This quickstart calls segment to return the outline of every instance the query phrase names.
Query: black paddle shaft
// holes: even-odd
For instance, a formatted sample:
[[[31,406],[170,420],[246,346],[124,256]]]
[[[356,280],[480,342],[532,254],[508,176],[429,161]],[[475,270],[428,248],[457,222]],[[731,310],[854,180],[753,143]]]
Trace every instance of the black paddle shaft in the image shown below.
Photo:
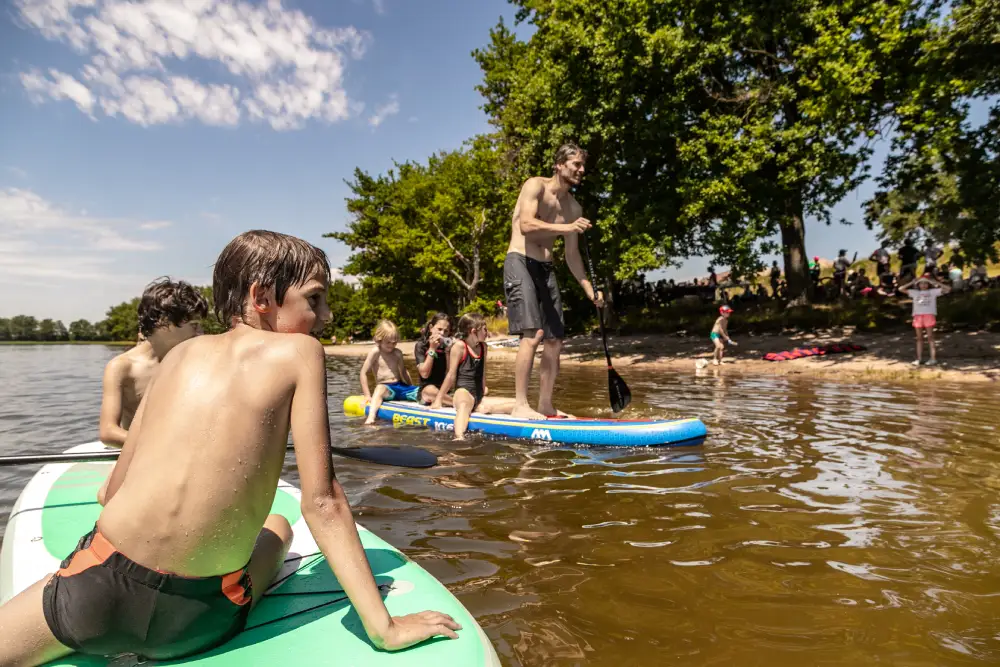
[[[580,239],[583,246],[588,268],[588,273],[592,284],[592,288],[595,292],[595,298],[597,289],[593,266],[586,237],[580,233]],[[598,308],[600,330],[601,332],[605,354],[609,369],[613,369],[607,342],[606,333],[603,321],[603,308]]]
[[[330,446],[331,453],[358,460],[384,465],[415,468],[426,468],[434,466],[437,462],[437,457],[430,452],[416,447],[371,447],[345,448]],[[9,465],[90,462],[115,460],[120,456],[121,450],[114,451],[21,455],[0,457],[0,466]],[[293,444],[286,447],[289,451],[293,449]]]
[[[608,366],[608,383],[609,397],[612,409],[616,413],[622,411],[631,402],[631,394],[627,385],[613,367],[608,346],[605,327],[603,321],[604,308],[600,307],[598,311],[603,346]],[[589,276],[596,296],[596,291],[594,271],[588,244],[585,236],[580,234],[588,267]]]

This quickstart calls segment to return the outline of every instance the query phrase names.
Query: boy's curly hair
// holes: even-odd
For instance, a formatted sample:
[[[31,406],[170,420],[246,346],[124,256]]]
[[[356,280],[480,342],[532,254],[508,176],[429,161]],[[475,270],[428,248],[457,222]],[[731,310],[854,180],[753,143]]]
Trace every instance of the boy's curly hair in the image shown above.
[[[140,333],[147,339],[156,329],[170,325],[180,326],[193,320],[200,320],[208,315],[208,300],[192,285],[183,281],[173,281],[168,277],[163,277],[151,283],[145,288],[138,307],[138,321]]]

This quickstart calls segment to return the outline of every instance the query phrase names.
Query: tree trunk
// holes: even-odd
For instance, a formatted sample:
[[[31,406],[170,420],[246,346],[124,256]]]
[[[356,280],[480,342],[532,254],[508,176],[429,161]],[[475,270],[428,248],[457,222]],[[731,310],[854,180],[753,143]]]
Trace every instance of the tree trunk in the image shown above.
[[[788,289],[788,296],[792,300],[802,297],[809,298],[809,287],[808,264],[805,247],[805,239],[804,218],[800,192],[790,193],[786,216],[780,222],[780,229],[782,239],[785,273]]]

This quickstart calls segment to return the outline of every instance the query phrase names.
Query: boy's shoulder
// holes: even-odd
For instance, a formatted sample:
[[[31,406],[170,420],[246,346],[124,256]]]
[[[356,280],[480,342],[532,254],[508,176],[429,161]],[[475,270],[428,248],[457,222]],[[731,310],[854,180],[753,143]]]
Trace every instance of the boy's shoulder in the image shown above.
[[[155,369],[159,363],[146,342],[140,344],[113,357],[106,365],[106,372],[110,372],[123,377],[132,377]]]
[[[256,364],[301,364],[303,360],[326,359],[322,343],[314,337],[306,334],[292,333],[279,333],[248,328],[237,332],[231,331],[222,334],[197,336],[183,342],[176,347],[165,358],[166,362],[176,358],[178,363],[187,363],[212,356],[204,353],[217,353],[230,354],[237,362],[250,361]]]

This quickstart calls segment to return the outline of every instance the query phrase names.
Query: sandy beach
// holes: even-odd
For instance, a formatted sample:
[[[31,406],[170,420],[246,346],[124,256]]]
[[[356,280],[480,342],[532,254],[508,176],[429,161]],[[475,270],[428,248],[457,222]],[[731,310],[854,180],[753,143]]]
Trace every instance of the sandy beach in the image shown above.
[[[981,331],[936,332],[939,366],[914,368],[915,346],[912,330],[887,333],[855,333],[850,327],[811,334],[766,335],[734,337],[740,346],[727,349],[724,368],[732,368],[741,372],[777,375],[794,374],[817,374],[838,378],[856,379],[863,377],[898,380],[940,379],[949,381],[994,382],[1000,379],[1000,333]],[[661,368],[694,372],[697,359],[711,360],[711,345],[707,336],[643,335],[608,338],[614,366],[623,371],[632,368]],[[565,340],[562,364],[605,365],[600,336],[577,336]],[[765,361],[761,358],[767,353],[846,342],[867,347],[862,352],[817,356],[778,362]],[[326,354],[333,356],[364,356],[371,347],[371,342],[326,346]],[[490,347],[491,358],[514,361],[516,347]],[[398,344],[404,355],[412,359],[414,340]],[[490,342],[501,341],[507,337],[497,337]]]

